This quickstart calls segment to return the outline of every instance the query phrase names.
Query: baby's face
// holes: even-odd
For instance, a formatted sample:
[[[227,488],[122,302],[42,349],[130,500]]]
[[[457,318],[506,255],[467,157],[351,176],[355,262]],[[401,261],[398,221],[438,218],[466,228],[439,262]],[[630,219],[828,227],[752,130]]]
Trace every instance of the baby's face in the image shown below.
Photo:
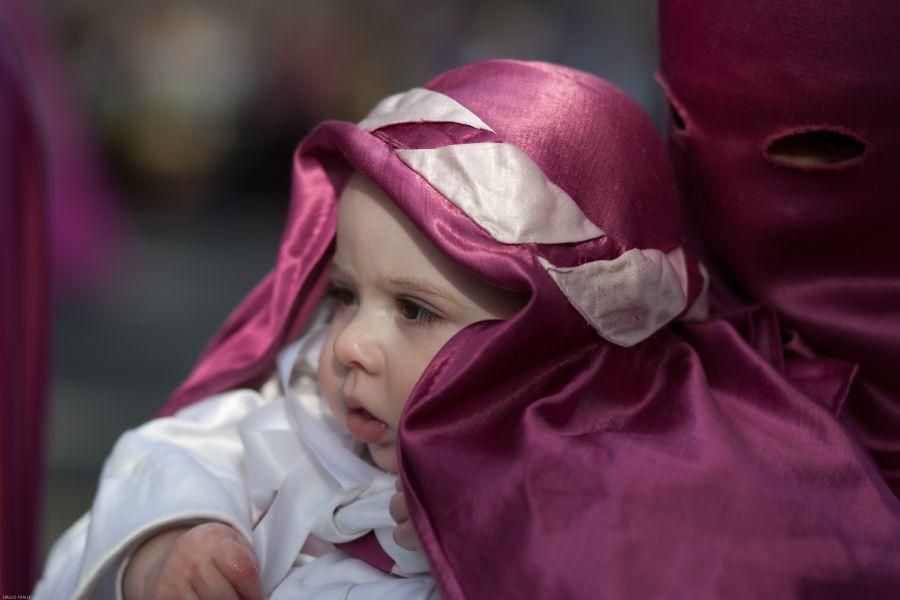
[[[455,333],[476,321],[507,318],[524,303],[522,296],[491,287],[450,260],[429,242],[373,182],[356,173],[340,197],[335,256],[331,268],[331,294],[338,300],[319,363],[318,376],[321,389],[333,413],[354,437],[366,443],[374,462],[384,471],[397,472],[395,441],[399,419],[409,394],[431,359]]]

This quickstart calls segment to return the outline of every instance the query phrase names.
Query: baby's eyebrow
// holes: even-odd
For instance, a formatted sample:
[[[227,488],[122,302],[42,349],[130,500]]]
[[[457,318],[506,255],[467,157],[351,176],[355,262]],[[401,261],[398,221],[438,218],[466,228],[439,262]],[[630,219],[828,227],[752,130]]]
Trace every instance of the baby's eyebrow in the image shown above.
[[[425,293],[439,297],[451,302],[458,304],[459,301],[453,293],[430,280],[416,277],[397,276],[393,277],[383,276],[380,279],[382,284],[395,288],[400,288],[407,289],[412,291]]]
[[[346,276],[346,272],[339,264],[335,262],[331,262],[329,266],[331,273],[340,276]]]

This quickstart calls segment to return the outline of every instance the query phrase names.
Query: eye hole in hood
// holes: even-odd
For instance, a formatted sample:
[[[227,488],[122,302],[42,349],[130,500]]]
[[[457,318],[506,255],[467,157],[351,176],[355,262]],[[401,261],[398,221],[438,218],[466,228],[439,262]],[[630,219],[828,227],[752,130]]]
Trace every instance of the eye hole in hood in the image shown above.
[[[765,158],[776,165],[803,170],[837,170],[851,167],[861,163],[870,146],[860,136],[838,127],[815,127],[779,133],[767,140],[763,152]]]

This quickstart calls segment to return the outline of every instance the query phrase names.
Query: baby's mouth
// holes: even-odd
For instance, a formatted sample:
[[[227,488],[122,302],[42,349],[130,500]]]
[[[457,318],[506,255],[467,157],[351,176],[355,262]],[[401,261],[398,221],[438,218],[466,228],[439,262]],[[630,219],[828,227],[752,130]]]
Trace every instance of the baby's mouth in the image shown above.
[[[387,434],[388,430],[387,424],[373,416],[370,412],[362,408],[352,408],[348,407],[346,419],[347,430],[355,438],[369,444],[376,444],[381,442]]]

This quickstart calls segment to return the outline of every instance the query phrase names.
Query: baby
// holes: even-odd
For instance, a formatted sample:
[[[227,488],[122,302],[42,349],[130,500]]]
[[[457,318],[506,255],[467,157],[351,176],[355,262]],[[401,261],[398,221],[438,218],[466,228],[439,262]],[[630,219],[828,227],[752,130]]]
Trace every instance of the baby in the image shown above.
[[[385,194],[363,175],[354,174],[340,196],[335,253],[331,263],[330,295],[337,301],[319,355],[317,373],[319,391],[339,426],[365,445],[367,457],[382,471],[396,474],[396,432],[404,403],[425,367],[448,339],[463,328],[477,321],[505,318],[523,303],[521,297],[486,284],[446,257],[418,231]],[[125,598],[184,597],[194,590],[200,598],[259,597],[260,591],[252,545],[235,529],[218,522],[160,532],[142,545],[132,559],[124,579]]]
[[[386,472],[397,473],[396,432],[404,404],[426,366],[448,340],[463,328],[478,321],[506,318],[523,304],[521,296],[489,285],[446,257],[409,221],[380,189],[364,176],[355,173],[340,198],[335,254],[331,264],[331,294],[338,303],[331,319],[318,366],[318,382],[329,407],[354,438],[365,442],[373,463]]]
[[[290,381],[296,377],[326,404],[299,415],[308,422],[318,418],[329,423],[318,434],[333,434],[384,473],[397,473],[396,433],[404,403],[430,360],[453,335],[474,322],[507,317],[523,304],[522,296],[489,285],[446,257],[410,222],[384,192],[363,174],[355,173],[347,183],[339,199],[335,253],[330,265],[330,295],[334,300],[328,324],[315,326],[301,339],[302,352],[282,354],[282,362],[299,355],[284,378],[284,389],[299,391]],[[188,597],[193,593],[201,598],[258,597],[263,593],[253,545],[242,533],[248,528],[214,521],[177,526],[154,534],[141,544],[129,561],[121,582],[125,598]],[[171,449],[158,439],[186,426],[179,419],[211,423],[215,412],[229,411],[228,422],[238,426],[211,436],[194,430],[191,443],[212,445],[206,450],[186,451],[184,456],[205,462],[204,470],[221,473],[228,470],[228,461],[210,450],[236,434],[243,436],[248,468],[254,466],[250,422],[262,414],[260,407],[271,405],[265,394],[239,391],[245,410],[229,408],[235,394],[211,398],[191,408],[190,414],[154,423],[125,436],[110,459],[110,463],[133,460],[133,456],[148,451],[161,454]],[[311,554],[335,549],[312,532],[303,546]],[[386,581],[396,588],[395,579],[361,565],[356,565],[366,578]],[[414,587],[415,597],[425,597],[433,588],[430,582]],[[278,590],[265,589],[265,594],[289,595],[283,580]],[[95,508],[93,518],[109,518],[112,511]],[[414,548],[415,540],[407,521],[405,536],[412,538],[405,544]],[[395,511],[405,511],[400,495],[394,495]],[[316,364],[316,386],[311,387],[312,364]],[[150,450],[136,450],[135,436]],[[128,497],[116,499],[130,512]],[[273,427],[272,415],[266,415],[268,431]],[[163,468],[164,460],[156,459],[154,467]],[[160,479],[154,484],[163,489],[166,483]],[[382,513],[387,496],[381,493]],[[282,416],[285,425],[289,419],[287,410]],[[101,488],[101,497],[113,493]]]

